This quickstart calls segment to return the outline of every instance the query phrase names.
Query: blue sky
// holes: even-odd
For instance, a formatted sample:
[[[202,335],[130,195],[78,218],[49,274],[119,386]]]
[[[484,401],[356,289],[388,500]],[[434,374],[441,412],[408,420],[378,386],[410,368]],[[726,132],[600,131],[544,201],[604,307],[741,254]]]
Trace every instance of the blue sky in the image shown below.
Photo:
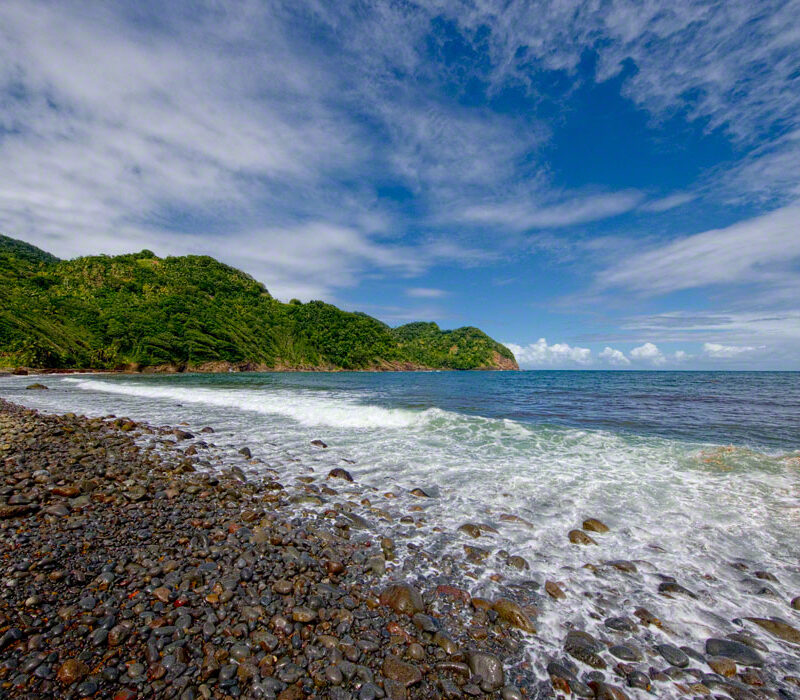
[[[63,256],[151,249],[160,254],[207,253],[252,273],[279,298],[324,299],[396,323],[434,319],[444,327],[477,325],[512,347],[524,367],[651,369],[800,369],[800,1],[721,2],[445,0],[422,2],[105,2],[6,0],[0,6],[0,230]]]

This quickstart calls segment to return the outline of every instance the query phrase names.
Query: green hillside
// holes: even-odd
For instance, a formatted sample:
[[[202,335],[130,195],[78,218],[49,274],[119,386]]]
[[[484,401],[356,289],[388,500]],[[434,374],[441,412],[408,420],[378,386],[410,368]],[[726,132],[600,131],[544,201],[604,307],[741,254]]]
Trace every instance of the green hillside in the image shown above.
[[[0,253],[5,253],[12,254],[22,259],[34,262],[38,262],[51,263],[58,262],[58,258],[42,250],[37,247],[19,240],[0,235]]]
[[[516,368],[512,352],[474,327],[442,332],[436,324],[414,323],[395,329],[365,314],[346,312],[320,301],[282,303],[272,297],[264,286],[246,274],[203,255],[159,258],[149,251],[113,257],[99,256],[63,261],[23,242],[0,236],[0,366],[119,368],[123,367],[215,370],[233,369],[372,369],[445,368],[449,369]]]

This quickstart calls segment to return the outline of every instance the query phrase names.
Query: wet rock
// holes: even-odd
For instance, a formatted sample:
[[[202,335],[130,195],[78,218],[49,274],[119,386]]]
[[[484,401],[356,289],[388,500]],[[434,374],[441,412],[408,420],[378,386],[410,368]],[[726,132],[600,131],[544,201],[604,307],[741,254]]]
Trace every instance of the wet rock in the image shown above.
[[[512,626],[532,634],[536,632],[536,628],[526,613],[517,604],[510,600],[501,598],[493,603],[492,608],[498,615],[503,620]]]
[[[26,390],[48,390],[47,386],[37,382],[26,386]]]
[[[38,504],[27,504],[21,505],[0,506],[0,520],[19,518],[38,512],[39,508]]]
[[[128,638],[130,636],[131,630],[130,626],[126,624],[119,624],[109,630],[108,638],[108,644],[113,647],[123,644]]]
[[[634,615],[645,625],[652,625],[659,628],[663,627],[662,620],[645,608],[641,607],[634,610]]]
[[[511,567],[520,570],[529,570],[530,566],[526,559],[522,557],[517,555],[512,555],[506,560],[506,564]]]
[[[251,459],[252,457],[252,453],[250,449],[250,448],[245,446],[238,450],[238,453],[245,457],[247,459]]]
[[[718,656],[716,657],[710,657],[706,660],[708,664],[714,672],[722,676],[730,678],[735,676],[737,671],[736,663],[732,659],[725,657]]]
[[[391,655],[384,660],[381,670],[382,674],[387,678],[393,681],[401,683],[404,687],[409,687],[420,682],[422,678],[420,670],[415,666],[402,661],[397,656]]]
[[[675,646],[670,644],[659,644],[655,646],[656,651],[671,665],[681,668],[686,668],[689,664],[689,658],[684,652]]]
[[[604,648],[602,643],[587,632],[583,632],[579,630],[571,630],[564,641],[564,650],[571,656],[593,668],[604,669],[607,665],[605,661],[599,654]]]
[[[691,659],[700,664],[705,663],[706,659],[703,655],[687,645],[683,645],[678,647]]]
[[[466,657],[467,663],[473,675],[481,677],[480,688],[485,692],[493,692],[503,687],[505,680],[505,676],[502,663],[498,657],[490,653],[479,651],[468,651]]]
[[[550,677],[552,685],[556,690],[567,693],[573,693],[579,697],[590,698],[594,698],[594,691],[576,677],[575,673],[563,664],[551,660],[547,667],[547,671]]]
[[[607,665],[604,659],[598,655],[604,648],[603,644],[588,633],[577,630],[572,630],[567,635],[564,645],[565,650],[569,655],[590,666],[597,669],[605,669]]]
[[[753,572],[754,576],[759,579],[764,580],[770,581],[776,583],[780,582],[779,581],[776,576],[769,572],[761,570]]]
[[[596,541],[591,538],[591,537],[581,530],[573,529],[568,534],[568,538],[570,542],[574,544],[587,545],[597,545]]]
[[[439,585],[436,590],[437,595],[444,596],[468,604],[471,602],[471,595],[466,590],[448,585]]]
[[[764,665],[764,659],[757,651],[746,645],[732,640],[711,638],[706,641],[705,649],[707,655],[715,657],[722,656],[729,658],[738,663],[744,666],[754,666],[759,667]]]
[[[566,595],[561,587],[557,583],[550,581],[545,581],[545,590],[553,599],[560,600],[566,598]]]
[[[659,584],[658,589],[659,593],[670,596],[676,594],[685,595],[692,598],[697,598],[696,594],[674,581],[666,581]]]
[[[65,661],[59,668],[57,674],[57,678],[59,682],[65,685],[70,685],[79,681],[88,674],[89,670],[88,666],[82,661],[72,658]]]
[[[373,556],[367,560],[367,566],[374,575],[381,578],[386,572],[386,564],[384,556]]]
[[[441,648],[449,655],[454,655],[458,650],[458,645],[450,638],[440,632],[435,632],[433,639],[433,643]]]
[[[633,670],[627,677],[627,685],[632,688],[642,689],[648,692],[651,688],[651,682],[649,677],[645,674],[639,671]]]
[[[170,599],[170,590],[163,586],[158,588],[153,591],[153,596],[163,603],[168,603]]]
[[[502,688],[500,693],[502,700],[523,700],[523,696],[521,690],[515,686],[509,685]]]
[[[414,642],[408,645],[407,652],[407,656],[412,659],[418,661],[422,661],[425,657],[425,651],[423,647],[418,643]]]
[[[279,579],[273,583],[272,588],[274,592],[280,595],[288,595],[292,593],[294,589],[292,582],[286,579]]]
[[[465,523],[458,528],[458,531],[466,534],[474,538],[479,538],[481,535],[481,530],[479,526],[475,524],[471,523]]]
[[[126,490],[125,495],[130,501],[135,502],[139,502],[144,500],[148,498],[148,494],[146,488],[140,485],[133,485]]]
[[[637,662],[642,660],[642,655],[640,651],[634,647],[627,645],[616,645],[609,648],[609,653],[622,660],[632,662]]]
[[[629,696],[619,688],[601,681],[592,681],[588,684],[594,691],[596,700],[629,700]]]
[[[499,520],[503,522],[510,522],[522,525],[530,529],[534,529],[534,525],[530,522],[514,514],[503,513],[499,515]]]
[[[604,562],[605,565],[610,566],[616,569],[625,573],[629,573],[634,574],[638,572],[636,565],[632,562],[625,560],[612,560]]]
[[[304,623],[305,624],[313,622],[317,617],[317,612],[307,607],[297,607],[292,610],[292,619],[296,622]]]
[[[584,520],[582,526],[584,530],[601,534],[609,532],[609,528],[601,521],[597,519],[593,518],[589,518]]]
[[[420,498],[432,498],[429,494],[422,489],[417,487],[410,491],[411,495]]]
[[[424,610],[424,606],[422,598],[418,591],[409,585],[405,584],[393,584],[384,589],[380,596],[380,604],[389,607],[397,613],[411,616]]]
[[[439,678],[438,684],[443,696],[447,700],[457,700],[463,697],[460,689],[454,682],[447,678]]]
[[[768,646],[752,635],[745,632],[736,632],[725,636],[728,637],[727,638],[741,643],[751,647],[759,651],[768,652],[769,650]]]
[[[335,478],[342,479],[348,482],[353,482],[354,480],[350,473],[346,470],[342,468],[338,467],[331,470],[328,474],[328,478]]]
[[[416,628],[422,631],[430,633],[434,633],[438,631],[438,625],[432,617],[422,613],[417,613],[412,616],[412,622]]]
[[[319,439],[313,439],[315,440],[311,440],[310,444],[317,447],[323,448],[323,449],[328,447],[328,445],[321,440]]]
[[[464,545],[464,550],[468,561],[476,564],[483,563],[489,556],[490,552],[486,549],[469,545]]]
[[[626,617],[611,617],[604,620],[604,625],[608,628],[616,631],[627,632],[634,632],[638,629],[638,625],[632,620]]]
[[[367,520],[360,516],[354,513],[343,513],[343,517],[348,521],[350,527],[354,527],[357,529],[362,529],[366,530],[371,529],[371,525]]]
[[[745,619],[757,625],[772,635],[787,642],[795,644],[800,644],[800,630],[781,620],[752,617],[746,617]]]
[[[325,668],[325,676],[328,683],[334,686],[338,686],[342,684],[344,680],[344,676],[338,666],[330,665]]]

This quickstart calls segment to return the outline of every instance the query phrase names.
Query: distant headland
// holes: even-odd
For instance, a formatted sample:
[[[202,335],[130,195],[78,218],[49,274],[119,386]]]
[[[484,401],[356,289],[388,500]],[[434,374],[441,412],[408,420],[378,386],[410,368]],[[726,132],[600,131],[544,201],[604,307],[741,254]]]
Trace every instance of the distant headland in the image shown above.
[[[0,367],[61,370],[78,369],[159,372],[295,371],[496,370],[519,369],[512,352],[475,327],[441,330],[436,323],[415,322],[394,328],[364,313],[345,311],[321,301],[283,303],[271,296],[265,286],[243,272],[206,256],[158,257],[149,251],[117,256],[92,256],[65,261],[22,241],[0,235]]]

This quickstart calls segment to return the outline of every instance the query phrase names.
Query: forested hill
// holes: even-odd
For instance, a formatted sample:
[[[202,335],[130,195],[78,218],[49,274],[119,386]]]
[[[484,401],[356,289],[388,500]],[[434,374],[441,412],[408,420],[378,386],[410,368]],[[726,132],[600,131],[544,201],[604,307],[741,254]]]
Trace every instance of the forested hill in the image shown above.
[[[21,241],[0,236],[0,367],[192,370],[205,371],[287,369],[517,369],[513,354],[477,328],[467,327],[445,332],[434,323],[413,323],[395,329],[365,314],[346,312],[320,301],[283,303],[273,298],[264,286],[246,274],[203,255],[159,258],[149,251],[129,255],[87,257],[63,261]]]

